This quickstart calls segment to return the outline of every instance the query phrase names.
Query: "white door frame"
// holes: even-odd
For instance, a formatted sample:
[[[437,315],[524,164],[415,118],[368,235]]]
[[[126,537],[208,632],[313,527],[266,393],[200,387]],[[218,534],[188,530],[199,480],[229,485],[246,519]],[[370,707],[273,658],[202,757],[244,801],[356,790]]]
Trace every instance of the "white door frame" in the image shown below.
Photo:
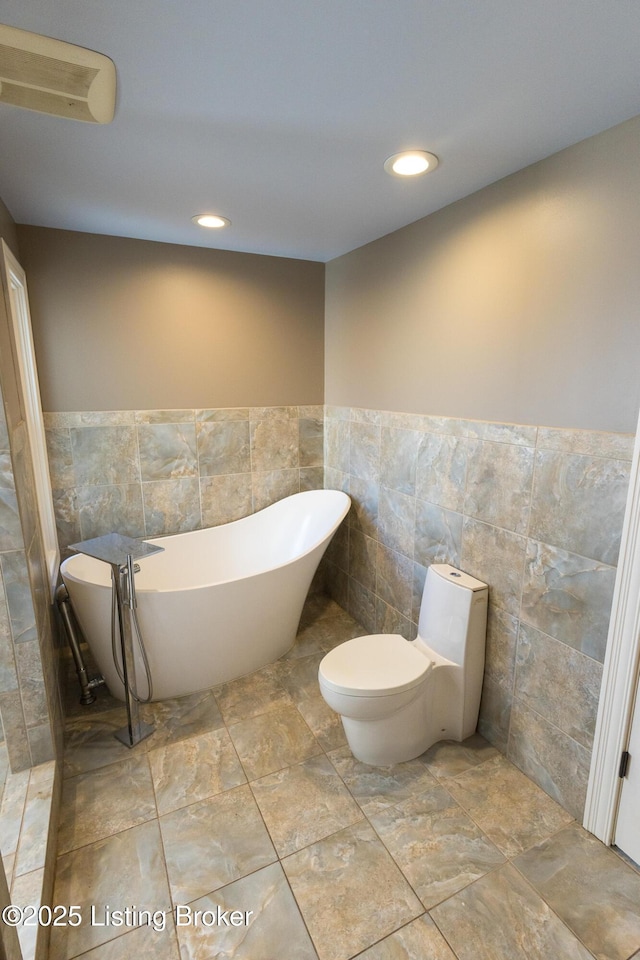
[[[640,666],[640,418],[636,434],[629,487],[608,637],[583,823],[585,828],[609,846],[613,840],[618,802],[622,781],[618,774],[621,756],[628,744]]]

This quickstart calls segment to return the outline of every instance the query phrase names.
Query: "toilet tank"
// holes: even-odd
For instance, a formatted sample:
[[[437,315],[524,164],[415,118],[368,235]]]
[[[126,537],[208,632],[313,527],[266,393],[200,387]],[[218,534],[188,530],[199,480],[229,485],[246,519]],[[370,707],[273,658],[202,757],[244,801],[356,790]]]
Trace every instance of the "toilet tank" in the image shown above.
[[[418,632],[419,638],[437,654],[461,666],[471,667],[469,660],[484,662],[488,592],[487,585],[447,564],[432,564],[428,569],[421,605]]]

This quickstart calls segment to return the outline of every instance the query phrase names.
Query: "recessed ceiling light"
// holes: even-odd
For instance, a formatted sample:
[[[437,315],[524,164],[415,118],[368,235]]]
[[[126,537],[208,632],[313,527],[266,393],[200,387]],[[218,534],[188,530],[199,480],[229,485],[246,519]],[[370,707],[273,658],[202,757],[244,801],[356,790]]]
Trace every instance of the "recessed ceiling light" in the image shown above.
[[[391,156],[384,162],[384,168],[386,172],[392,175],[400,177],[409,177],[419,175],[434,170],[438,164],[438,159],[434,154],[424,151],[408,151]]]
[[[203,227],[215,229],[219,229],[230,225],[230,220],[221,216],[212,214],[203,214],[192,217],[192,221],[196,224]]]

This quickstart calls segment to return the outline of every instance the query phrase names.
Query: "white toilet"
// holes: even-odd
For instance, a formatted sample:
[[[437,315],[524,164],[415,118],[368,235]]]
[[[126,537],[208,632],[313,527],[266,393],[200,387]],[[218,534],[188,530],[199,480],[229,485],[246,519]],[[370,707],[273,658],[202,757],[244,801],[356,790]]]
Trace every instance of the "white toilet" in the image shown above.
[[[447,564],[433,564],[428,568],[421,606],[417,639],[410,642],[395,634],[382,634],[359,637],[341,644],[325,656],[319,665],[319,683],[323,698],[341,717],[350,748],[356,758],[370,765],[390,765],[415,758],[437,741],[447,739],[462,741],[476,730],[483,678],[488,594],[487,585]]]

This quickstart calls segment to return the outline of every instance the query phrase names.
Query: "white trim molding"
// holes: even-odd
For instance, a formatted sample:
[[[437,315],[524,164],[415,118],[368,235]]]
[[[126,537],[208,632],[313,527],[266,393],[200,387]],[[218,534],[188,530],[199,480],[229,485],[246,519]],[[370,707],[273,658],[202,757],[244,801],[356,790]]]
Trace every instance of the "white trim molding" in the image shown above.
[[[613,841],[621,781],[618,774],[621,756],[626,747],[629,736],[640,663],[640,419],[636,435],[624,524],[609,629],[583,824],[585,828],[608,845]]]

